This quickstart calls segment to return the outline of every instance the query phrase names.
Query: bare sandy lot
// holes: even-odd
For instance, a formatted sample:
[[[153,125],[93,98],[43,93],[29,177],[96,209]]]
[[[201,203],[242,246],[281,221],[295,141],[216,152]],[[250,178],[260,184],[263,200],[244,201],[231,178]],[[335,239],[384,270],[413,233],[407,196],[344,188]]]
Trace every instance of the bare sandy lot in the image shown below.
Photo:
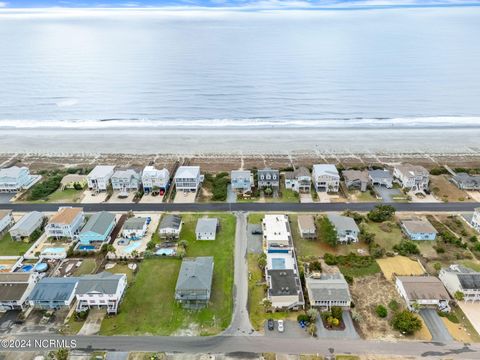
[[[406,276],[411,275],[421,275],[425,273],[423,266],[417,261],[415,261],[403,256],[397,256],[393,257],[389,257],[381,259],[377,259],[377,263],[378,263],[386,279],[394,281],[394,275],[402,275]]]

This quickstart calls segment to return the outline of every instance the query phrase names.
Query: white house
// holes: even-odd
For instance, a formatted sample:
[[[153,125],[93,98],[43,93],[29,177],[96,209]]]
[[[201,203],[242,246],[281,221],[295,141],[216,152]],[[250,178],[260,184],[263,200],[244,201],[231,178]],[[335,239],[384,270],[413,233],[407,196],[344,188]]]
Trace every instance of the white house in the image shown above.
[[[311,178],[310,172],[307,168],[303,167],[299,167],[293,171],[287,172],[284,173],[285,179],[285,188],[292,190],[299,193],[309,193],[311,188],[312,176]]]
[[[439,309],[441,311],[450,311],[449,301],[450,297],[447,291],[440,280],[438,278],[431,276],[397,276],[395,285],[397,290],[406,303],[409,310],[417,310],[416,307],[427,307]]]
[[[13,223],[12,212],[9,210],[0,210],[0,233],[1,233],[5,230],[9,229],[9,228]]]
[[[314,239],[318,236],[316,234],[316,230],[315,221],[313,215],[298,215],[297,220],[299,230],[300,234],[303,239]]]
[[[231,170],[231,186],[232,190],[237,191],[241,193],[245,193],[251,191],[253,186],[253,176],[251,171],[245,170]]]
[[[47,224],[45,228],[45,232],[48,237],[61,238],[66,238],[73,239],[77,237],[84,222],[84,215],[83,208],[71,207],[61,207],[56,214],[53,215]]]
[[[338,192],[340,183],[340,176],[336,167],[332,164],[314,164],[312,174],[313,182],[314,186],[317,192]]]
[[[127,278],[125,274],[113,274],[106,272],[92,275],[85,275],[78,278],[78,283],[75,292],[77,302],[76,311],[79,312],[94,308],[105,308],[108,314],[116,314],[120,303],[122,299],[127,286]]]
[[[174,181],[177,191],[189,192],[193,192],[197,191],[200,185],[201,181],[200,166],[180,166],[177,170],[174,177]]]
[[[139,173],[132,169],[128,169],[126,170],[119,170],[115,171],[111,177],[112,189],[116,191],[127,192],[132,191],[136,191],[140,188],[141,177]]]
[[[122,234],[124,238],[135,240],[140,239],[145,236],[147,229],[148,224],[147,223],[147,218],[141,217],[133,217],[126,220],[123,227]]]
[[[477,272],[471,269],[457,264],[442,269],[439,274],[439,277],[450,294],[451,296],[455,296],[455,293],[459,292],[463,294],[464,300],[466,302],[476,302],[480,301],[480,272]]]
[[[428,170],[421,166],[408,164],[404,164],[400,165],[396,165],[394,168],[393,176],[398,179],[401,184],[403,188],[411,189],[411,191],[423,191],[428,190],[429,184],[429,174]]]
[[[99,192],[102,191],[106,191],[110,181],[111,177],[113,176],[115,167],[106,165],[97,165],[87,176],[88,186],[90,190]]]
[[[37,272],[32,272],[28,273],[22,272],[4,272],[0,274],[0,311],[17,310],[23,310],[27,304],[27,299],[34,287],[38,279]]]
[[[159,234],[161,238],[174,239],[178,239],[182,228],[182,218],[178,215],[165,215],[161,220],[159,227]]]
[[[267,250],[275,247],[279,248],[290,249],[293,247],[291,229],[290,230],[289,220],[287,215],[275,214],[268,214],[263,217],[262,223],[262,227],[264,246]]]
[[[356,223],[352,218],[335,214],[328,214],[327,216],[329,221],[331,222],[335,229],[337,233],[337,240],[341,243],[345,243],[358,242],[358,235],[360,231]]]
[[[218,219],[216,218],[200,218],[197,222],[195,231],[197,240],[215,240],[218,226]]]
[[[18,240],[25,238],[30,237],[34,231],[41,227],[45,218],[42,212],[34,211],[26,214],[16,223],[10,228],[9,232],[12,238]]]
[[[169,171],[165,168],[160,170],[157,169],[153,166],[146,166],[143,171],[142,176],[142,180],[144,192],[147,193],[154,191],[157,187],[159,191],[167,191],[169,186],[170,180],[170,175]]]
[[[323,309],[329,309],[333,306],[338,306],[349,309],[351,304],[351,297],[348,284],[343,276],[340,272],[328,273],[313,272],[306,276],[305,279],[306,287],[311,307],[317,307]]]
[[[12,166],[14,167],[0,169],[0,193],[10,193],[17,192],[25,188],[32,183],[32,176],[30,176],[29,169],[26,167],[22,167]]]
[[[471,222],[471,224],[479,233],[480,231],[480,208],[475,208]]]

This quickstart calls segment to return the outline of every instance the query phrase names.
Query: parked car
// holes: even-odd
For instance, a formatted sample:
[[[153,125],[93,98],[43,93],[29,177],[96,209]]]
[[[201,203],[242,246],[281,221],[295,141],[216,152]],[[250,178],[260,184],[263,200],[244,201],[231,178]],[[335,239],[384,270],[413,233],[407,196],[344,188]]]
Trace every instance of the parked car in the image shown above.
[[[262,235],[262,230],[260,229],[255,229],[250,232],[254,235]]]
[[[268,329],[272,331],[273,329],[274,331],[274,320],[270,318],[269,320],[268,318],[267,325]]]
[[[279,332],[283,333],[284,331],[284,321],[282,320],[278,320],[277,324],[277,328]]]

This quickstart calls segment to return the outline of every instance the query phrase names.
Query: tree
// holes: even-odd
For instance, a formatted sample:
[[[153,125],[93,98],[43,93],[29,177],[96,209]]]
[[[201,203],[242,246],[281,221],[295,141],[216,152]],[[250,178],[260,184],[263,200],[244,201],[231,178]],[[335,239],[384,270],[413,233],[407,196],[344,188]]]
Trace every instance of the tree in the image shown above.
[[[56,360],[67,360],[68,358],[69,353],[68,349],[64,348],[61,348],[56,351],[52,351],[50,354],[50,357]]]
[[[269,299],[264,299],[262,304],[263,304],[265,311],[267,312],[271,311],[272,303]]]
[[[414,314],[407,310],[405,310],[395,314],[392,320],[392,325],[395,330],[399,331],[403,334],[410,335],[414,333],[422,328],[422,323],[420,319]]]
[[[363,225],[360,230],[359,237],[358,237],[360,241],[367,243],[365,244],[372,244],[375,238],[375,234],[367,231]]]
[[[317,261],[313,261],[309,263],[309,270],[312,271],[322,271],[321,262]]]
[[[463,301],[464,299],[464,293],[460,291],[456,291],[454,294],[454,298],[458,301]]]
[[[187,240],[182,239],[182,241],[181,239],[178,243],[178,245],[181,247],[185,249],[188,247],[188,243]]]
[[[417,245],[412,241],[406,240],[402,240],[400,243],[393,246],[393,250],[397,252],[402,256],[406,256],[414,254],[418,254],[421,252],[420,251]]]
[[[264,270],[267,264],[267,260],[266,255],[265,253],[262,253],[259,257],[257,261],[257,263],[260,269]]]
[[[441,263],[437,262],[433,265],[434,268],[437,272],[440,271],[442,266]]]
[[[388,311],[386,307],[380,304],[378,305],[377,305],[375,310],[378,317],[383,318],[387,317],[388,313]]]
[[[367,215],[368,219],[374,222],[383,222],[388,220],[392,220],[395,213],[395,209],[393,206],[389,205],[376,205],[375,208],[370,211]]]
[[[333,247],[336,247],[338,239],[337,238],[337,231],[336,231],[334,226],[333,225],[327,217],[322,217],[320,220],[319,228],[321,237],[322,238],[324,242]]]
[[[315,309],[312,308],[307,311],[307,315],[309,319],[310,322],[313,323],[316,321],[318,315],[318,311]]]
[[[307,331],[310,335],[315,337],[317,334],[317,327],[315,323],[312,323],[308,325],[307,330]]]
[[[343,311],[341,307],[337,306],[332,306],[331,309],[331,313],[332,317],[339,320],[340,322],[343,318]]]

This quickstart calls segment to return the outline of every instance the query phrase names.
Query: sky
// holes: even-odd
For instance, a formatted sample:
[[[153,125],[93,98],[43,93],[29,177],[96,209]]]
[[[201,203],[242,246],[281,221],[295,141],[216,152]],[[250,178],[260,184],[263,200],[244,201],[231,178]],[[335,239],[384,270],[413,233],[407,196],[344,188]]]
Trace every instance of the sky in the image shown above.
[[[0,1],[0,9],[31,8],[49,8],[53,7],[76,8],[125,8],[148,7],[184,7],[188,8],[197,7],[220,8],[225,7],[247,9],[262,9],[266,8],[283,9],[361,9],[382,8],[415,7],[439,7],[462,6],[480,6],[480,0],[5,0],[7,1]]]

